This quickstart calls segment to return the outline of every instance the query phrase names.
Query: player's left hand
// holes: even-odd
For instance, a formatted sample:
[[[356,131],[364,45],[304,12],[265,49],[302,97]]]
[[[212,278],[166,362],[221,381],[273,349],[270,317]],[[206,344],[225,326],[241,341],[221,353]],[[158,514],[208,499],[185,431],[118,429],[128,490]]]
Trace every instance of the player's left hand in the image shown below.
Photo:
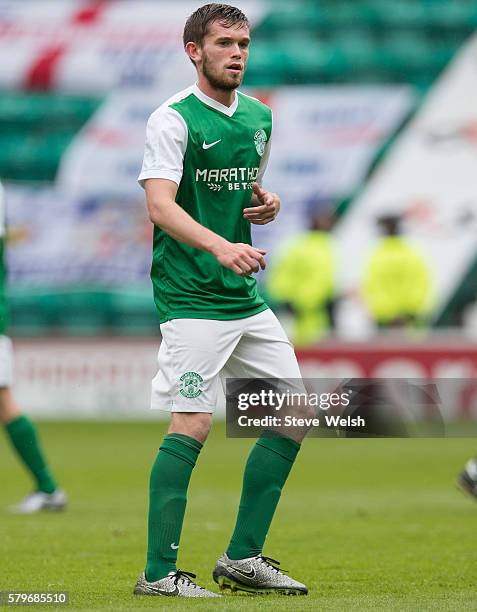
[[[251,201],[255,200],[259,203],[252,207],[244,209],[243,214],[244,218],[248,219],[252,224],[263,225],[269,223],[275,219],[280,209],[280,198],[276,193],[268,192],[262,189],[258,183],[254,183],[252,187],[254,194]]]

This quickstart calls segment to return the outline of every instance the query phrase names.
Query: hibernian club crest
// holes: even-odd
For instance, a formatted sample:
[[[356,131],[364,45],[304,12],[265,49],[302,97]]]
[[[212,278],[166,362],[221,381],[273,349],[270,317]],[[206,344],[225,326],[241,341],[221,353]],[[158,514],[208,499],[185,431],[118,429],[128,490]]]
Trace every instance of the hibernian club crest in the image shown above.
[[[267,140],[267,137],[266,132],[262,129],[258,129],[260,130],[257,130],[254,136],[254,141],[258,154],[262,157],[264,153]]]
[[[187,398],[195,398],[199,396],[202,392],[201,388],[201,384],[203,380],[201,376],[195,372],[190,371],[185,373],[180,377],[180,381],[179,388],[181,395]]]

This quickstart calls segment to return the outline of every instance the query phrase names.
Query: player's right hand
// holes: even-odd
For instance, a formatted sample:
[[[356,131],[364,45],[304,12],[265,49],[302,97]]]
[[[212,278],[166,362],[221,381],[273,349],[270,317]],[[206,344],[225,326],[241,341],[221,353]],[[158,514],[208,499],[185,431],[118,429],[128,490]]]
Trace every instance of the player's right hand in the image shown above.
[[[224,240],[213,252],[218,262],[223,266],[231,270],[237,274],[243,276],[249,275],[253,272],[258,272],[261,267],[262,271],[266,266],[264,255],[267,254],[265,250],[256,248],[244,243],[232,243]]]

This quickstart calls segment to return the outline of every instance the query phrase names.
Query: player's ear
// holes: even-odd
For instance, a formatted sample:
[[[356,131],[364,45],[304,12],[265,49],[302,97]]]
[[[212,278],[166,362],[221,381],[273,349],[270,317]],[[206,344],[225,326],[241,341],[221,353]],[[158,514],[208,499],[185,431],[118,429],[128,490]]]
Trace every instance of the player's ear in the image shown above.
[[[190,40],[185,46],[185,51],[191,60],[195,65],[202,60],[202,50],[200,46],[196,43]]]

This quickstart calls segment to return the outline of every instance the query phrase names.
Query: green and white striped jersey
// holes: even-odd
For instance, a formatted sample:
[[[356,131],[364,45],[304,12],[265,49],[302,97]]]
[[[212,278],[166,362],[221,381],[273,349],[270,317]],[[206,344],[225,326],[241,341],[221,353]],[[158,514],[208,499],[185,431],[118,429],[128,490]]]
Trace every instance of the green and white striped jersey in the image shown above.
[[[243,218],[243,209],[250,205],[253,181],[261,182],[269,156],[272,126],[271,109],[256,99],[238,92],[232,105],[228,107],[210,98],[194,85],[169,99],[151,115],[148,122],[143,166],[138,180],[142,186],[146,178],[160,178],[172,180],[178,184],[176,202],[199,223],[232,242],[251,243],[250,222]],[[251,316],[265,310],[267,306],[257,291],[256,280],[251,276],[241,277],[220,265],[213,255],[177,241],[156,226],[154,230],[153,259],[151,274],[154,290],[154,296],[161,323],[175,318],[236,319]]]

